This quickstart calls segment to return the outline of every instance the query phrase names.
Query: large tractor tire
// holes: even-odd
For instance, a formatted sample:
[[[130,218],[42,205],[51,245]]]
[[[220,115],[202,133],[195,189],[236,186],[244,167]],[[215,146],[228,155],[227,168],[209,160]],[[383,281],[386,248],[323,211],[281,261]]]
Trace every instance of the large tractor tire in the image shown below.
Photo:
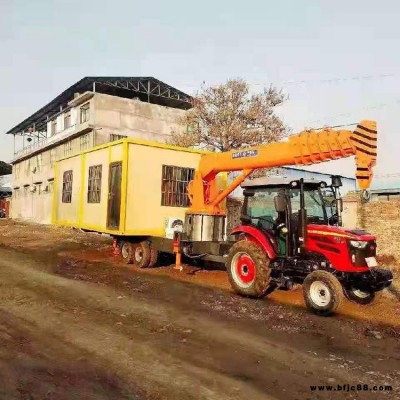
[[[249,297],[258,298],[264,297],[267,293],[270,285],[270,275],[271,271],[269,266],[270,261],[265,252],[260,247],[253,243],[245,240],[242,240],[235,243],[231,248],[226,262],[226,266],[230,283],[235,292],[241,295]]]
[[[150,243],[146,241],[141,241],[143,242],[135,243],[133,246],[133,261],[134,265],[140,268],[146,268],[149,266],[151,259],[151,248]]]
[[[343,289],[337,278],[332,274],[326,271],[314,271],[306,277],[303,283],[304,300],[308,308],[316,314],[322,316],[328,316],[334,313],[340,306],[343,300]]]
[[[134,260],[134,257],[133,244],[129,242],[125,241],[123,241],[121,247],[121,255],[124,262],[128,264],[132,264]]]
[[[362,305],[368,305],[372,303],[373,303],[376,298],[376,292],[370,291],[363,291],[359,289],[353,287],[351,288],[344,289],[344,294],[348,300],[354,303]]]

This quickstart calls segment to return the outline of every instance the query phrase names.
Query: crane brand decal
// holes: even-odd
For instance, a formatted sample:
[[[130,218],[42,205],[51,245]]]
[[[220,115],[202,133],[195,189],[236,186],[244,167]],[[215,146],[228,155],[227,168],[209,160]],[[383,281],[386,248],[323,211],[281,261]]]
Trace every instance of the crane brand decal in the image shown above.
[[[232,154],[232,158],[234,159],[248,157],[253,157],[258,155],[258,150],[246,150],[248,151],[244,151],[233,153]]]

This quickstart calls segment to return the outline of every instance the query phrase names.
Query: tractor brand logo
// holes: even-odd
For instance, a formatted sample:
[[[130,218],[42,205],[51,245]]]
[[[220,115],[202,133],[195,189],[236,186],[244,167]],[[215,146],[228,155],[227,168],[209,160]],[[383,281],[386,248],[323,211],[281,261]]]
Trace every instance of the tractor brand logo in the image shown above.
[[[253,157],[258,155],[258,150],[246,150],[248,151],[244,151],[233,153],[232,154],[232,158],[234,159],[248,157]]]

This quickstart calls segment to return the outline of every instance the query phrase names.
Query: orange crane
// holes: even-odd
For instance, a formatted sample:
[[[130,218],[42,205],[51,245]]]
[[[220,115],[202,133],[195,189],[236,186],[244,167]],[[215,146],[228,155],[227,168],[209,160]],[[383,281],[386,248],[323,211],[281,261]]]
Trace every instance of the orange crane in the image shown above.
[[[368,189],[372,178],[372,167],[376,164],[377,148],[377,138],[376,121],[365,120],[360,122],[354,131],[325,129],[319,131],[311,130],[304,131],[297,135],[292,136],[285,142],[267,144],[234,151],[204,155],[201,160],[194,179],[190,184],[188,189],[191,202],[191,207],[189,212],[215,215],[224,214],[219,204],[257,168],[269,168],[287,165],[309,165],[355,155],[355,159],[357,167],[356,178],[360,189]],[[243,174],[236,179],[231,185],[222,192],[218,192],[216,177],[219,172],[243,170]]]

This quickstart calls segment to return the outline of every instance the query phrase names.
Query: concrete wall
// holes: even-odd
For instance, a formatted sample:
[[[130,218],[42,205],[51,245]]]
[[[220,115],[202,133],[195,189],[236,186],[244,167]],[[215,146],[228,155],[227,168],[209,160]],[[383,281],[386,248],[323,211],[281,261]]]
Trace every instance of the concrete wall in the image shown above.
[[[92,100],[94,109],[93,113],[94,123],[96,127],[101,128],[96,133],[96,145],[109,141],[109,135],[113,134],[124,135],[139,139],[157,142],[167,142],[173,130],[178,131],[184,129],[179,123],[179,119],[184,116],[185,110],[176,109],[148,103],[137,100],[128,99],[102,94],[96,93]]]

